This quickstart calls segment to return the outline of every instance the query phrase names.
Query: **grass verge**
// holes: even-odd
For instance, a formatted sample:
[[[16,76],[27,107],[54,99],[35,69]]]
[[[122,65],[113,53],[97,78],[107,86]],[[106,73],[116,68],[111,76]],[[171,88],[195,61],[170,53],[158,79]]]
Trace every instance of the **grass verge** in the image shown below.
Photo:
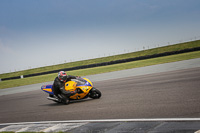
[[[5,78],[18,76],[23,75],[25,75],[37,73],[44,72],[61,69],[66,68],[74,67],[84,65],[94,64],[99,63],[112,61],[124,59],[137,57],[149,55],[152,55],[166,52],[177,51],[190,48],[200,47],[200,40],[196,40],[196,41],[187,42],[173,45],[156,48],[146,50],[135,52],[124,54],[112,56],[105,57],[93,59],[81,61],[74,62],[61,64],[57,65],[47,66],[48,67],[43,67],[32,69],[21,71],[4,74],[0,74],[0,78],[2,79]]]
[[[197,52],[192,52],[181,54],[174,55],[156,58],[149,59],[124,63],[113,65],[98,67],[85,69],[70,71],[66,72],[70,75],[84,76],[102,73],[116,71],[127,69],[135,68],[140,67],[148,66],[153,65],[166,63],[179,61],[197,58],[200,58],[200,51],[195,51]],[[0,84],[0,89],[13,87],[27,85],[31,84],[40,83],[44,82],[53,81],[57,74],[55,73],[56,74],[51,74],[39,76],[32,77],[28,78],[11,80],[5,81],[1,81]]]

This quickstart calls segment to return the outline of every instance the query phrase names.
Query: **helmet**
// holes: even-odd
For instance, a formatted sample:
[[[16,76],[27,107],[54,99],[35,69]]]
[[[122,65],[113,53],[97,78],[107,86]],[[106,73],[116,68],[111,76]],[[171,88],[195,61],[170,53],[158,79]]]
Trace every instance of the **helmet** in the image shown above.
[[[58,74],[58,77],[60,81],[65,82],[67,79],[67,75],[64,71],[60,71]]]

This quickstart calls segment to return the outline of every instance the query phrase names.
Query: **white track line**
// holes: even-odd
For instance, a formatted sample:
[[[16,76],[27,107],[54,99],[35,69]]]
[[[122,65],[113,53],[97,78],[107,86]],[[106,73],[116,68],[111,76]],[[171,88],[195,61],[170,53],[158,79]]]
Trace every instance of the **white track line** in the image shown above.
[[[27,122],[11,123],[1,123],[0,125],[16,125],[31,124],[43,124],[58,123],[82,123],[97,122],[151,122],[158,121],[173,122],[189,121],[199,121],[200,123],[200,118],[155,118],[151,119],[107,119],[91,120],[75,120],[59,121],[47,121],[31,122]]]

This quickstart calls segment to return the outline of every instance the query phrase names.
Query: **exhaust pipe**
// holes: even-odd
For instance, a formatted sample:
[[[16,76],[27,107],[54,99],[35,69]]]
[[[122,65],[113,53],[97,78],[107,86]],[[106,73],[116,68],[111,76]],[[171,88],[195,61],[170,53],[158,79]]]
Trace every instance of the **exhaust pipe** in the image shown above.
[[[52,97],[47,97],[48,100],[51,100],[59,102],[60,101],[56,98]]]

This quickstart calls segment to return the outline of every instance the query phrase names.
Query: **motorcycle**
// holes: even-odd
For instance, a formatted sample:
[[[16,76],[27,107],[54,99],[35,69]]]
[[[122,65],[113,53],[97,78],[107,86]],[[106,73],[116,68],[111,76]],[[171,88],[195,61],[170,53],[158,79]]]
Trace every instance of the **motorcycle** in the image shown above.
[[[40,89],[47,93],[50,95],[46,98],[49,100],[51,100],[58,103],[69,104],[71,100],[78,100],[88,98],[88,97],[94,99],[99,99],[101,96],[101,92],[93,86],[92,82],[89,79],[85,78],[78,78],[73,81],[69,81],[65,83],[65,90],[68,91],[76,91],[77,93],[71,96],[68,97],[65,95],[63,93],[61,97],[65,97],[62,100],[54,95],[53,91],[52,90],[52,86],[54,85],[43,85]]]

